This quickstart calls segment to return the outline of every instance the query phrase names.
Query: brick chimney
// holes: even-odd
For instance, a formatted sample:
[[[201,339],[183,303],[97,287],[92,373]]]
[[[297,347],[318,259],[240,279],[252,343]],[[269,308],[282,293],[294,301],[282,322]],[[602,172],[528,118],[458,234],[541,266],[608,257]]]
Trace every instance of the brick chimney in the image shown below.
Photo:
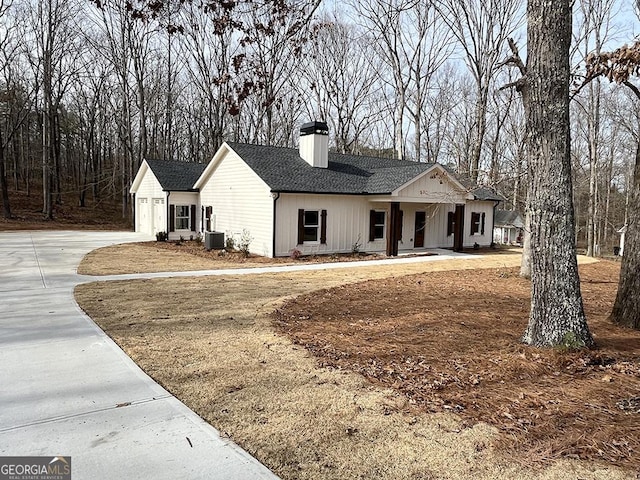
[[[328,125],[324,122],[318,122],[316,121],[303,124],[300,130],[299,151],[302,158],[313,167],[324,168],[328,168]]]

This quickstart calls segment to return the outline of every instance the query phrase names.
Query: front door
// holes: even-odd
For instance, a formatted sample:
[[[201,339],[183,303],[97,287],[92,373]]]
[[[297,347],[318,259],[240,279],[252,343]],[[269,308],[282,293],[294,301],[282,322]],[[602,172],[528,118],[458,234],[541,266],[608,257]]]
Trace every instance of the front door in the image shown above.
[[[415,225],[414,244],[414,248],[420,248],[424,247],[424,237],[426,222],[426,212],[417,211],[415,215]]]

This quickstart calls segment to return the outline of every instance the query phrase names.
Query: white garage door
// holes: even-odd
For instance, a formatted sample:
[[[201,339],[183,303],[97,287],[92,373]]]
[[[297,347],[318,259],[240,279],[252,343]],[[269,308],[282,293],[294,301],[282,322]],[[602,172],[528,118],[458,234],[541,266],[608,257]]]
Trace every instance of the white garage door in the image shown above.
[[[167,231],[165,200],[164,198],[154,198],[153,201],[152,230],[150,233],[154,234],[160,231]]]
[[[142,197],[144,198],[138,198],[138,203],[136,211],[136,232],[139,232],[151,234],[152,232],[150,209],[149,200],[150,199]]]

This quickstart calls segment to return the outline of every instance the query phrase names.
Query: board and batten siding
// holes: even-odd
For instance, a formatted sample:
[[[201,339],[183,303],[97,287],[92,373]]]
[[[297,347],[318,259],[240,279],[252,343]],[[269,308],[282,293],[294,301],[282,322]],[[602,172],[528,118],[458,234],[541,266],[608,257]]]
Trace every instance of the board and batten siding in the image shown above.
[[[211,224],[213,230],[225,233],[225,239],[231,234],[237,243],[242,235],[243,229],[247,230],[253,239],[250,244],[249,249],[251,253],[264,256],[272,256],[273,242],[272,238],[273,218],[273,199],[269,187],[259,177],[233,150],[229,150],[219,162],[200,190],[200,204],[205,207],[209,206],[213,207],[212,212]]]
[[[293,249],[297,249],[304,255],[331,253],[342,253],[351,252],[355,243],[360,243],[360,251],[384,251],[386,243],[384,239],[369,243],[369,213],[371,209],[378,209],[385,210],[386,205],[376,205],[368,201],[367,197],[342,195],[288,194],[282,193],[276,204],[276,256],[288,256]],[[308,210],[327,211],[326,226],[326,244],[314,243],[298,244],[298,209]]]
[[[400,208],[403,212],[403,231],[402,238],[398,246],[399,250],[413,249],[415,244],[416,224],[416,212],[425,212],[424,244],[422,248],[453,248],[453,235],[447,235],[448,217],[448,212],[455,212],[455,205],[449,204],[423,204],[401,203]]]
[[[151,170],[147,167],[136,193],[136,232],[141,232],[153,235],[159,231],[165,231],[167,227],[166,194],[163,190],[159,182]]]
[[[437,168],[424,174],[397,192],[398,201],[408,200],[428,203],[451,204],[461,204],[466,202],[467,192],[461,189],[444,173]]]
[[[463,248],[472,248],[476,242],[480,246],[489,246],[493,241],[493,215],[495,202],[491,201],[467,201],[465,208],[464,231],[464,235]],[[484,234],[471,234],[471,225],[472,213],[484,214],[485,221],[484,230]]]

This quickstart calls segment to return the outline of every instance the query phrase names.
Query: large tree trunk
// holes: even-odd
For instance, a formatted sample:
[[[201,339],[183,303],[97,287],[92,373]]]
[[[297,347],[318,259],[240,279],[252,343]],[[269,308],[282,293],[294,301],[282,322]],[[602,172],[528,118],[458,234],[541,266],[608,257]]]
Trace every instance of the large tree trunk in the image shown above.
[[[636,329],[640,329],[640,143],[636,152],[635,167],[629,200],[628,219],[618,290],[612,313],[610,318],[614,323]]]
[[[570,154],[569,101],[569,50],[571,39],[571,12],[568,0],[552,2],[545,0],[529,0],[527,4],[528,32],[528,60],[526,85],[528,96],[526,104],[527,137],[531,174],[531,279],[532,291],[529,323],[522,340],[528,344],[536,346],[549,346],[566,345],[572,347],[592,346],[593,341],[586,322],[580,288],[575,247]]]

